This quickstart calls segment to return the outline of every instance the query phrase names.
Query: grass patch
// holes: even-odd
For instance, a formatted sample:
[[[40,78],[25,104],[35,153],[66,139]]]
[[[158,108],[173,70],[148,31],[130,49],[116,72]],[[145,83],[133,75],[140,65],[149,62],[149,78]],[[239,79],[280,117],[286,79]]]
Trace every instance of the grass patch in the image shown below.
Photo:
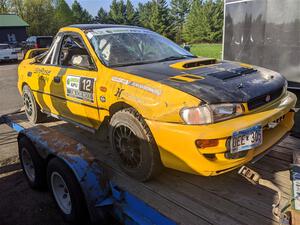
[[[209,57],[219,59],[221,59],[222,53],[222,44],[192,44],[191,46],[191,50],[192,54],[196,55],[197,56]]]

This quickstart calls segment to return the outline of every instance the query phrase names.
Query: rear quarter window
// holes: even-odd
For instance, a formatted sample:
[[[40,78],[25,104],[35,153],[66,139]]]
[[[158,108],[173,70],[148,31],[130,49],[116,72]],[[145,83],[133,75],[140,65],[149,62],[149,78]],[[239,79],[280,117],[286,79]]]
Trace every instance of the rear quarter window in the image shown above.
[[[38,38],[37,41],[38,46],[39,44],[39,48],[49,48],[51,45],[53,38]]]

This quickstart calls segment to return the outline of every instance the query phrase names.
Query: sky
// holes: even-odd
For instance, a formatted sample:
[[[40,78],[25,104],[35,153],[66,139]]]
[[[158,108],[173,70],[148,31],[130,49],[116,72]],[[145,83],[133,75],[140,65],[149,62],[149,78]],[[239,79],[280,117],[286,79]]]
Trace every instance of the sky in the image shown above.
[[[82,7],[86,8],[89,12],[91,14],[94,16],[96,15],[100,7],[102,7],[106,10],[108,10],[110,5],[112,1],[113,0],[78,0],[82,6]],[[131,0],[131,2],[135,5],[133,6],[137,6],[139,2],[144,3],[150,0]],[[66,2],[70,5],[75,1],[73,0],[66,0]]]

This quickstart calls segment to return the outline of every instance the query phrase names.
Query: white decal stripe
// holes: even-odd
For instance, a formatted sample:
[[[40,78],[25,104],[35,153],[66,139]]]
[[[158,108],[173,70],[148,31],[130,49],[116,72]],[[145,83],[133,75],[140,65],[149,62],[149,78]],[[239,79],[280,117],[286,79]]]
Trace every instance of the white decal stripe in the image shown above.
[[[239,3],[247,2],[251,2],[254,0],[238,0],[240,1],[230,2],[226,3],[226,5],[236,4]]]
[[[112,81],[115,82],[120,83],[131,86],[144,90],[156,95],[161,95],[161,90],[156,89],[139,83],[132,81],[127,80],[119,77],[112,77]]]

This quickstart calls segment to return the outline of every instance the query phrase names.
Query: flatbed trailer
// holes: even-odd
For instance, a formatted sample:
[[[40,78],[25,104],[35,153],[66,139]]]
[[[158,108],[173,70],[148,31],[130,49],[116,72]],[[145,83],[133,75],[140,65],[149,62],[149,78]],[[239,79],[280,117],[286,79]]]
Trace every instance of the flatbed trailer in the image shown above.
[[[253,185],[237,174],[237,170],[215,177],[202,177],[167,169],[158,177],[145,183],[138,182],[123,173],[112,158],[110,151],[110,147],[105,135],[91,133],[64,121],[53,121],[41,124],[45,127],[49,127],[51,131],[57,132],[61,137],[68,136],[86,147],[90,157],[94,157],[98,165],[104,172],[110,186],[109,192],[112,197],[102,202],[102,206],[106,204],[113,204],[119,208],[115,212],[123,224],[181,224],[188,225],[211,224],[247,224],[274,225],[279,223],[272,213],[272,204],[276,201],[277,193],[264,187]],[[247,166],[260,173],[263,178],[270,180],[281,189],[284,200],[289,201],[291,194],[290,167],[294,152],[300,151],[300,140],[292,137],[287,136],[263,157],[253,164]],[[24,113],[20,112],[3,117],[1,122],[9,125],[17,132],[27,129],[39,128],[29,123]]]

